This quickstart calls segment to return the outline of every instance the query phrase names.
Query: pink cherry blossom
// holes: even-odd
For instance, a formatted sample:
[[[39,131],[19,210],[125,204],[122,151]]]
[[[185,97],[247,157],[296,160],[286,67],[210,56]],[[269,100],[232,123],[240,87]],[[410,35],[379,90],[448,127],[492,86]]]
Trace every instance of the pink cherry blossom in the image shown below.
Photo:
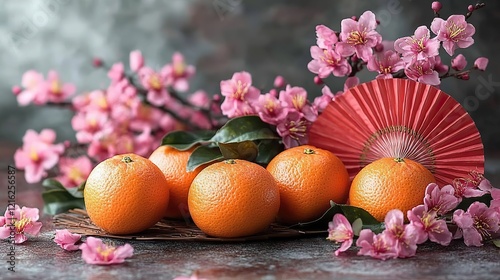
[[[70,83],[63,83],[59,80],[58,73],[54,71],[49,71],[47,79],[45,82],[45,89],[48,93],[47,94],[48,101],[56,103],[62,102],[76,91],[76,87]]]
[[[402,54],[404,63],[409,63],[416,59],[417,60],[424,60],[424,59],[437,56],[439,53],[440,42],[435,38],[430,39],[430,33],[429,29],[425,26],[419,26],[415,31],[414,36],[405,37],[398,39],[394,42],[394,47],[396,51]]]
[[[485,194],[487,192],[484,190],[482,190],[478,188],[479,184],[480,184],[481,180],[477,180],[468,178],[457,178],[452,181],[452,185],[455,191],[455,196],[461,199],[463,197],[479,197]]]
[[[286,118],[288,111],[283,107],[282,101],[278,100],[275,96],[270,93],[268,93],[259,96],[258,100],[255,104],[256,111],[261,119],[265,122],[271,124],[276,125],[281,122]]]
[[[465,57],[461,54],[458,55],[452,59],[451,64],[452,68],[455,70],[459,71],[463,70],[466,66],[467,65],[467,61]]]
[[[123,79],[124,77],[124,67],[123,63],[116,63],[114,64],[113,64],[107,74],[109,78],[110,78],[112,82],[117,82]]]
[[[492,199],[490,202],[490,208],[495,209],[499,214],[500,216],[500,189],[496,188],[493,188],[489,190],[492,197]]]
[[[351,225],[344,215],[336,213],[333,218],[333,221],[328,224],[329,228],[328,231],[329,235],[328,235],[327,239],[338,243],[342,243],[340,247],[333,253],[337,256],[342,252],[343,252],[350,248],[353,242],[354,233]]]
[[[344,92],[353,87],[359,84],[360,82],[359,78],[355,76],[351,77],[348,77],[345,82],[344,85]],[[338,93],[337,94],[338,96]]]
[[[483,203],[475,201],[470,205],[466,212],[461,209],[456,210],[453,214],[453,221],[457,224],[467,246],[483,246],[483,241],[491,239],[493,234],[498,232],[500,228],[500,222],[498,213],[495,209],[489,208]]]
[[[26,133],[23,138],[23,147],[16,150],[14,157],[15,163],[17,168],[25,170],[25,178],[28,183],[38,183],[47,173],[45,172],[56,165],[59,159],[59,157],[64,151],[64,146],[62,143],[58,144],[53,144],[56,136],[54,131],[50,129],[44,129],[39,134],[30,129]]]
[[[77,187],[84,182],[92,170],[93,166],[89,158],[85,156],[81,156],[76,158],[62,157],[59,161],[59,169],[60,175],[55,178],[61,183],[61,184],[67,188]]]
[[[434,62],[435,62],[434,66],[434,70],[438,72],[439,75],[443,75],[447,73],[449,69],[449,66],[443,63],[440,56],[436,56],[435,58],[434,56]]]
[[[431,24],[431,29],[433,33],[437,35],[437,40],[442,41],[443,43],[443,47],[450,56],[452,56],[456,48],[466,48],[470,46],[474,43],[474,39],[471,37],[475,34],[475,29],[473,25],[469,23],[467,23],[464,15],[451,15],[446,21],[441,18],[436,17]]]
[[[144,58],[142,55],[141,51],[137,50],[135,50],[130,53],[129,61],[130,59],[130,69],[134,72],[138,72],[144,65]]]
[[[480,57],[476,59],[474,63],[474,68],[475,68],[481,71],[485,71],[488,64],[489,59],[484,57]]]
[[[158,120],[162,118],[163,112],[156,108],[142,103],[138,103],[130,109],[132,109],[131,113],[131,117],[129,121],[129,128],[133,131],[143,131],[149,129],[150,131],[160,127]]]
[[[296,111],[291,111],[287,116],[282,122],[277,125],[277,132],[282,138],[285,148],[289,148],[305,144],[307,144],[308,137],[306,133],[311,123],[302,117],[300,113]]]
[[[409,227],[413,227],[417,234],[416,243],[420,244],[424,242],[428,239],[436,243],[446,246],[451,242],[452,238],[452,234],[449,230],[446,224],[446,221],[442,219],[438,219],[435,212],[427,212],[424,205],[420,205],[415,207],[407,212],[407,216],[410,222]]]
[[[393,238],[386,233],[383,233],[376,235],[369,229],[363,229],[360,233],[359,237],[356,242],[356,246],[361,247],[357,254],[360,255],[370,256],[374,258],[385,260],[391,258],[398,258],[398,251],[397,247]]]
[[[351,73],[352,69],[350,65],[347,60],[330,47],[326,49],[321,49],[316,46],[312,46],[310,50],[312,59],[307,66],[312,73],[318,74],[319,78],[324,78],[329,77],[330,73],[337,77],[342,77],[347,75]]]
[[[288,108],[288,112],[292,111],[296,111],[300,113],[306,120],[310,122],[314,122],[319,114],[314,109],[309,103],[307,99],[307,93],[305,89],[301,87],[293,87],[288,84],[285,90],[280,91],[279,95],[279,99],[281,103],[284,107]]]
[[[9,204],[5,212],[4,216],[0,216],[0,239],[4,239],[11,238],[10,242],[17,244],[23,243],[28,239],[27,235],[37,236],[42,226],[42,222],[38,222],[39,216],[39,209],[35,208],[31,208],[25,207],[20,208],[17,204],[15,205]]]
[[[336,36],[335,31],[334,31],[324,25],[317,25],[316,27],[317,45],[319,48],[324,49],[333,48],[333,47],[338,41],[337,34]]]
[[[126,260],[124,259],[132,256],[134,251],[132,246],[128,243],[122,246],[116,247],[110,245],[104,244],[102,240],[98,238],[91,237],[87,237],[85,242],[78,247],[82,252],[82,257],[84,261],[88,264],[107,265],[123,263]]]
[[[159,73],[148,67],[144,67],[139,70],[138,74],[142,85],[147,91],[147,100],[151,103],[156,106],[161,106],[166,104],[170,102],[172,98],[170,94],[166,89],[167,81],[168,77],[164,70]]]
[[[211,102],[210,98],[206,92],[202,90],[198,90],[189,96],[188,101],[193,105],[200,108],[209,108],[209,105]]]
[[[54,241],[57,244],[63,249],[69,251],[75,251],[79,249],[79,245],[75,244],[81,240],[81,235],[72,233],[66,229],[62,229],[64,230],[56,230]]]
[[[20,106],[26,106],[32,102],[37,105],[45,104],[48,100],[47,93],[42,91],[41,88],[44,82],[43,75],[33,70],[29,70],[23,74],[22,79],[21,86],[22,84],[23,89],[16,97],[18,102]]]
[[[439,85],[441,81],[440,80],[438,72],[434,70],[435,61],[432,57],[424,60],[415,60],[411,63],[407,65],[404,71],[409,79],[424,83],[431,85]]]
[[[189,85],[188,81],[195,73],[195,67],[191,65],[186,65],[183,55],[179,52],[175,52],[172,57],[172,64],[168,64],[162,69],[162,73],[167,79],[166,81],[168,85],[173,87],[174,90],[183,92],[189,90]]]
[[[91,142],[95,137],[95,135],[106,127],[106,125],[110,125],[109,118],[109,114],[97,111],[90,111],[88,112],[80,112],[74,115],[71,121],[72,126],[76,133],[76,138],[78,142],[83,144]]]
[[[429,213],[435,213],[440,216],[445,214],[453,210],[457,207],[461,200],[454,195],[455,189],[450,185],[443,186],[441,189],[436,183],[431,183],[426,187],[424,201],[425,210]]]
[[[254,103],[258,101],[260,91],[256,88],[252,86],[252,76],[247,72],[235,72],[230,80],[221,81],[220,85],[222,94],[225,98],[221,105],[222,113],[228,117],[231,118],[239,116],[256,114],[255,109],[252,107]]]
[[[372,56],[369,60],[367,66],[368,70],[375,71],[380,74],[375,77],[378,79],[384,79],[393,78],[392,73],[395,73],[404,68],[404,63],[401,58],[399,54],[393,51],[389,50],[383,53],[379,53]]]
[[[284,87],[286,85],[286,81],[283,76],[277,75],[273,83],[274,85],[274,87],[279,88]]]
[[[402,258],[411,257],[416,254],[417,246],[416,242],[419,235],[415,227],[404,225],[404,215],[402,211],[398,209],[395,209],[390,211],[386,214],[384,222],[385,224],[385,228],[384,232],[388,238],[392,238],[395,243],[395,247],[397,248],[398,256]]]
[[[319,112],[322,112],[328,105],[329,103],[335,99],[335,96],[331,91],[329,87],[325,85],[322,89],[322,95],[315,98],[312,105],[315,110]]]
[[[352,55],[355,53],[360,58],[367,63],[373,52],[372,48],[374,47],[382,41],[380,34],[374,29],[378,26],[374,14],[370,11],[365,11],[360,17],[358,22],[349,18],[341,21],[341,31],[340,36],[341,42],[338,41],[336,50],[344,57]]]

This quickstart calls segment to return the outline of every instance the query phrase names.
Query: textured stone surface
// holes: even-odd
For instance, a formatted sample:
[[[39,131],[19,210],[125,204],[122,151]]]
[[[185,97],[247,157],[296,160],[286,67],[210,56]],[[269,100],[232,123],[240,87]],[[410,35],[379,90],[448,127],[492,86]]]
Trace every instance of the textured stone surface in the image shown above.
[[[16,247],[16,274],[2,271],[2,279],[171,279],[180,275],[190,275],[195,272],[201,277],[209,279],[434,279],[497,279],[500,274],[498,263],[499,249],[490,244],[479,248],[466,247],[462,242],[455,241],[448,247],[430,244],[420,246],[415,258],[382,261],[356,255],[355,250],[350,250],[340,257],[334,257],[333,252],[337,246],[321,237],[289,240],[228,244],[188,242],[154,242],[136,241],[128,242],[135,248],[134,256],[121,265],[107,266],[88,265],[83,262],[80,252],[66,252],[59,248],[51,239],[54,232],[50,223],[46,220],[42,235]],[[120,246],[123,241],[105,239]],[[1,267],[7,268],[3,261]]]

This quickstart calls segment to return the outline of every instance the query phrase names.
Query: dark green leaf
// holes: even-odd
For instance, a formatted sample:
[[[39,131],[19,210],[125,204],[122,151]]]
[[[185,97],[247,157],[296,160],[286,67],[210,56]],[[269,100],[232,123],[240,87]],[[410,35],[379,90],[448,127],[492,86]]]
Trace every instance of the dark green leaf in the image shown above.
[[[492,241],[495,246],[500,248],[500,239],[496,239]]]
[[[173,147],[179,150],[187,150],[197,144],[202,143],[207,141],[213,137],[215,133],[214,131],[201,130],[199,131],[174,131],[169,133],[164,137],[162,141],[162,145],[168,145]]]
[[[225,143],[238,142],[259,140],[266,139],[279,139],[276,133],[272,130],[270,125],[264,122],[257,116],[244,116],[231,119],[221,128],[217,131],[215,135],[211,138],[211,141],[216,142],[221,142]]]
[[[252,141],[243,141],[245,142],[225,143],[219,142],[218,145],[222,154],[225,159],[243,159],[249,161],[254,161],[257,157],[259,151],[257,145]]]
[[[328,229],[328,223],[332,221],[333,220],[333,216],[338,213],[342,213],[342,211],[339,205],[337,204],[333,204],[322,216],[315,220],[306,222],[299,223],[290,227],[294,228],[296,227],[300,228],[313,229],[324,229],[324,230]]]
[[[471,204],[476,201],[481,202],[485,204],[489,207],[492,198],[490,194],[485,194],[485,195],[478,197],[463,198],[461,202],[457,207],[457,209],[461,209],[465,211],[466,211]]]
[[[370,229],[376,233],[382,232],[384,228],[384,224],[378,221],[370,214],[364,209],[348,205],[338,204],[331,202],[331,207],[319,218],[310,222],[300,223],[291,227],[297,227],[311,229],[328,229],[328,223],[333,220],[333,216],[338,213],[343,214],[352,225],[357,219],[361,219],[363,229]]]
[[[260,164],[266,165],[278,154],[283,151],[284,147],[283,146],[280,142],[279,140],[260,140],[258,146],[258,153],[257,157],[254,161]]]
[[[64,212],[74,208],[84,208],[85,206],[83,198],[83,193],[76,188],[71,188],[67,189],[61,184],[57,180],[51,179],[47,179],[41,184],[46,188],[42,193],[42,197],[44,201],[44,212],[51,215]]]
[[[361,208],[348,205],[338,204],[345,216],[351,223],[355,221],[357,218],[361,218],[363,225],[375,225],[380,223],[379,221],[375,219],[372,215],[365,210]]]
[[[195,170],[198,166],[223,159],[223,157],[219,148],[215,147],[199,146],[193,152],[188,161],[187,168],[187,172]]]

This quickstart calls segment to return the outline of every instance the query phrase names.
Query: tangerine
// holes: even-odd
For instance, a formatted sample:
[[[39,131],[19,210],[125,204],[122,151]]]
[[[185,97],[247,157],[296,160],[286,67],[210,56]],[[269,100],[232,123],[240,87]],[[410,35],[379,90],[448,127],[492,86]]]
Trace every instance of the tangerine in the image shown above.
[[[164,175],[158,167],[149,160],[136,154],[124,154],[111,157],[101,162],[92,170],[87,179],[84,191],[84,200],[87,213],[94,224],[111,234],[130,234],[140,232],[151,227],[161,219],[167,208],[169,199],[169,193]]]
[[[279,191],[275,181],[266,169],[259,165],[248,161],[231,159],[212,164],[201,171],[193,181],[189,191],[188,198],[189,211],[194,222],[205,234],[212,236],[226,238],[242,237],[255,234],[264,231],[274,221],[280,205]]]
[[[387,213],[393,209],[399,209],[404,213],[416,206],[423,203],[426,188],[429,183],[435,182],[435,178],[429,170],[419,163],[409,159],[397,158],[381,158],[365,166],[355,177],[351,185],[349,196],[349,201],[350,205],[362,208],[368,212],[379,221],[383,221]]]
[[[348,197],[349,189],[349,175],[344,165],[340,159],[329,151],[309,145],[304,145],[285,150],[272,159],[266,168],[273,176],[277,182],[280,190],[281,205],[278,215],[278,220],[283,223],[290,224],[301,222],[307,222],[320,217],[324,212],[330,208],[330,200],[339,203],[345,203]]]
[[[168,204],[168,208],[165,214],[165,217],[172,218],[185,218],[189,217],[188,204],[188,193],[192,182],[196,176],[205,166],[201,166],[192,171],[188,172],[186,168],[190,156],[196,147],[183,151],[178,150],[170,146],[165,145],[159,147],[151,154],[149,158],[154,164],[158,166],[165,176],[167,184],[166,185],[170,192],[170,200]]]

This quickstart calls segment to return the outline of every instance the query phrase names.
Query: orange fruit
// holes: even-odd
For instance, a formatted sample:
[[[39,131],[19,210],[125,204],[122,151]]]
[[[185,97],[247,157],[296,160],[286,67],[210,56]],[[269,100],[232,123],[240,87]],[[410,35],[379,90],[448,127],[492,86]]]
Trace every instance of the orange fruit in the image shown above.
[[[193,180],[205,166],[201,166],[190,172],[186,170],[188,160],[195,148],[194,147],[185,151],[181,151],[167,145],[159,147],[151,154],[149,158],[154,164],[158,166],[165,176],[167,182],[166,186],[170,191],[170,200],[168,204],[168,208],[165,214],[165,217],[172,218],[185,218],[189,217],[188,205],[187,202],[189,189]]]
[[[280,190],[280,194],[281,204],[278,216],[278,220],[283,223],[290,224],[301,222],[307,222],[320,217],[324,212],[330,208],[330,200],[339,203],[345,203],[348,197],[349,187],[349,175],[344,165],[340,159],[331,152],[309,145],[304,145],[285,150],[272,159],[266,168],[273,176],[277,182]]]
[[[426,188],[429,183],[435,182],[435,179],[431,172],[422,165],[410,159],[394,158],[381,158],[365,166],[355,177],[351,185],[349,196],[349,201],[350,205],[362,208],[367,211],[379,221],[383,221],[387,213],[393,209],[399,209],[404,213],[416,206],[423,203]]]
[[[195,178],[190,188],[188,196],[188,207],[194,222],[206,235],[225,238],[241,237],[255,234],[264,231],[275,219],[280,204],[278,187],[272,176],[260,165],[244,160],[225,160],[211,165],[202,170]]]
[[[140,232],[151,227],[161,219],[167,208],[169,199],[169,191],[166,186],[166,181],[164,175],[157,166],[147,159],[135,154],[125,154],[114,156],[101,162],[92,170],[87,179],[84,191],[84,200],[87,213],[94,224],[111,234],[130,234]]]

